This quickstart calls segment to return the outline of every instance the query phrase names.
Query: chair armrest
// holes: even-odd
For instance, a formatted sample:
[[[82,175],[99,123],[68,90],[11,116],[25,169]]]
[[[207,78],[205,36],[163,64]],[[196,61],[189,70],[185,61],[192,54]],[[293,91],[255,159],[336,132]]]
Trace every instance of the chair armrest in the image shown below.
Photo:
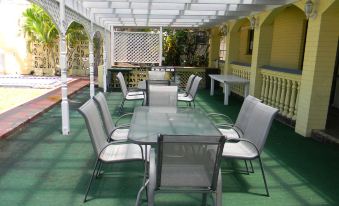
[[[228,116],[220,113],[208,113],[207,115],[210,119],[214,120],[212,119],[216,117],[222,117],[220,118],[224,119],[225,123],[219,124],[216,125],[229,125],[233,126],[233,124],[234,124],[232,119]]]
[[[100,157],[102,152],[108,147],[112,145],[119,144],[124,144],[129,142],[126,140],[116,140],[118,141],[114,141],[106,144],[101,150],[99,154],[99,158]]]
[[[128,91],[131,92],[141,92],[142,90],[138,88],[132,87],[134,88],[129,88]]]
[[[230,138],[226,140],[226,142],[235,143],[239,142],[241,141],[246,142],[253,146],[257,152],[259,156],[260,153],[259,150],[255,144],[251,141],[247,139],[241,138]]]
[[[123,115],[118,118],[115,122],[115,126],[117,127],[120,120],[121,120],[126,117],[133,115],[133,113],[127,113]],[[123,125],[125,125],[124,123]]]

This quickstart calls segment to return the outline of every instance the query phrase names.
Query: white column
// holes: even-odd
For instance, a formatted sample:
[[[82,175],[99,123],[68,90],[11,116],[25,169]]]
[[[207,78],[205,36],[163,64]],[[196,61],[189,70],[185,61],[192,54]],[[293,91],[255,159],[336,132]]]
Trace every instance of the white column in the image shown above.
[[[94,85],[94,52],[93,41],[92,37],[89,41],[89,59],[90,75],[90,97],[93,98],[95,94]]]
[[[93,14],[91,14],[91,23],[89,45],[89,57],[90,75],[90,97],[93,98],[95,94],[94,83],[94,54],[93,37],[94,39],[93,30]]]
[[[68,94],[67,87],[67,52],[66,37],[66,33],[65,12],[65,0],[60,0],[60,26],[61,28],[59,48],[60,48],[60,57],[59,57],[61,76],[61,91],[62,99],[61,103],[62,121],[62,134],[64,135],[68,135],[70,131],[69,114],[69,105],[67,95]]]
[[[103,86],[104,92],[107,92],[107,71],[108,65],[107,56],[108,44],[107,33],[106,29],[105,29],[103,45],[103,51],[104,49],[103,54]]]
[[[159,66],[162,66],[162,55],[163,47],[162,49],[163,45],[162,47],[163,32],[162,27],[160,27],[159,38]]]
[[[115,65],[115,50],[114,52],[115,47],[114,32],[114,28],[115,27],[111,26],[111,65]]]

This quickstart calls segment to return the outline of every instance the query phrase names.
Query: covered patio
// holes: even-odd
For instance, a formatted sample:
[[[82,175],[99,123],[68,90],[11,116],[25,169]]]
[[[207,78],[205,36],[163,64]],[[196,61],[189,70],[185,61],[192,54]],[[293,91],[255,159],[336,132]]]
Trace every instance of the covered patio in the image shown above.
[[[195,106],[205,113],[223,113],[236,120],[246,94],[260,98],[263,103],[279,110],[279,114],[273,123],[264,149],[261,155],[271,196],[265,197],[259,164],[253,160],[254,174],[240,174],[232,169],[244,169],[243,161],[222,160],[222,205],[339,205],[339,181],[336,174],[339,168],[339,153],[337,145],[324,144],[309,137],[318,131],[327,131],[326,123],[333,108],[338,107],[339,84],[337,80],[339,64],[339,20],[339,0],[322,1],[310,0],[28,0],[40,6],[49,14],[59,33],[59,64],[61,76],[61,102],[25,126],[0,141],[0,205],[134,205],[138,191],[143,183],[144,168],[141,162],[120,163],[103,166],[104,174],[95,180],[90,191],[87,203],[82,202],[95,159],[91,142],[84,119],[78,111],[80,106],[100,91],[104,92],[113,120],[117,120],[121,114],[119,108],[123,98],[120,90],[111,89],[115,66],[121,63],[140,64],[125,76],[128,86],[135,86],[146,77],[144,72],[156,66],[170,72],[178,66],[176,72],[172,77],[194,73],[201,77],[203,83],[195,100]],[[192,70],[177,65],[163,65],[163,33],[165,28],[201,30],[208,30],[208,66]],[[73,22],[81,23],[88,35],[89,86],[79,90],[76,95],[68,97],[66,31]],[[223,104],[224,95],[217,83],[214,97],[207,91],[209,80],[207,67],[215,69],[224,75],[233,75],[246,79],[248,92],[241,86],[231,86],[227,91],[231,93],[227,106]],[[155,205],[201,205],[201,194],[183,195],[174,193],[156,195]],[[97,34],[103,40],[103,58],[98,70],[98,88],[94,73],[94,47],[93,39]],[[133,112],[135,108],[141,105],[141,100],[125,103],[124,113]],[[151,28],[153,32],[134,32],[135,29]],[[141,205],[147,205],[146,197],[143,192]],[[207,205],[214,205],[210,197]],[[188,106],[182,102],[177,105],[183,107]],[[140,40],[130,39],[141,36]]]
[[[95,158],[84,120],[77,111],[78,107],[88,99],[89,91],[88,86],[71,99],[70,108],[70,116],[72,132],[69,136],[60,135],[60,104],[33,122],[25,129],[0,142],[1,154],[0,165],[0,177],[1,205],[128,205],[134,205],[137,193],[142,183],[143,169],[142,163],[138,162],[115,164],[104,168],[106,174],[95,181],[87,202],[83,204],[83,198]],[[299,135],[287,126],[275,121],[273,125],[262,156],[267,175],[267,179],[271,194],[270,198],[263,196],[264,189],[258,164],[254,161],[255,173],[249,175],[227,172],[234,168],[243,168],[243,161],[222,161],[223,179],[223,205],[337,205],[339,201],[338,179],[335,174],[338,169],[339,154],[338,147],[331,145],[325,145]],[[242,99],[230,98],[231,106],[223,107],[223,95],[219,93],[211,99],[207,90],[200,90],[196,103],[197,107],[206,112],[216,112],[228,114],[235,119],[242,103]],[[156,198],[156,205],[200,205],[201,195],[160,194]],[[114,121],[118,118],[117,113],[122,96],[118,93],[111,93],[106,95]],[[131,111],[142,102],[126,103],[126,110]],[[141,205],[147,205],[145,195]]]

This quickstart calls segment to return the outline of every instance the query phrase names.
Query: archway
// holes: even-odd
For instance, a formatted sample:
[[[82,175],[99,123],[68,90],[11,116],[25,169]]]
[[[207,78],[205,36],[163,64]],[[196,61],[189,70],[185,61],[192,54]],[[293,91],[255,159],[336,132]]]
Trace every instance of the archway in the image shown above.
[[[82,24],[73,21],[69,26],[67,29],[66,35],[67,45],[67,65],[68,75],[77,76],[88,76],[89,74],[89,51],[88,47],[89,43],[89,36],[84,27]]]
[[[293,69],[297,69],[301,70],[303,65],[304,52],[307,30],[307,21],[306,16],[303,11],[294,5],[289,6],[277,9],[271,13],[269,17],[266,18],[262,25],[262,29],[265,29],[268,34],[268,39],[272,42],[266,42],[271,45],[270,54],[269,60],[265,62],[267,65],[275,67]]]
[[[250,21],[246,18],[245,18],[236,22],[236,24],[232,27],[231,34],[230,32],[232,41],[230,43],[230,50],[233,51],[230,57],[230,63],[237,64],[241,63],[242,64],[251,64],[251,57],[252,57],[250,41],[251,35],[253,35],[253,30],[250,26]]]

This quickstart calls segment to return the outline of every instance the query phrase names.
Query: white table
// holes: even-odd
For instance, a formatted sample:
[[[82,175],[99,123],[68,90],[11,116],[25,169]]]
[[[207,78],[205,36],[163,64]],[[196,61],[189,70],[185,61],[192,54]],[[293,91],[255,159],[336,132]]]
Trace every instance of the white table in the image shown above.
[[[212,74],[208,76],[210,76],[211,80],[210,95],[213,96],[214,94],[214,82],[215,80],[220,82],[224,84],[224,105],[228,105],[228,99],[231,91],[230,89],[230,85],[235,84],[243,84],[244,86],[244,97],[248,96],[249,92],[249,85],[250,81],[246,79],[242,78],[238,76],[232,75],[212,75]]]

